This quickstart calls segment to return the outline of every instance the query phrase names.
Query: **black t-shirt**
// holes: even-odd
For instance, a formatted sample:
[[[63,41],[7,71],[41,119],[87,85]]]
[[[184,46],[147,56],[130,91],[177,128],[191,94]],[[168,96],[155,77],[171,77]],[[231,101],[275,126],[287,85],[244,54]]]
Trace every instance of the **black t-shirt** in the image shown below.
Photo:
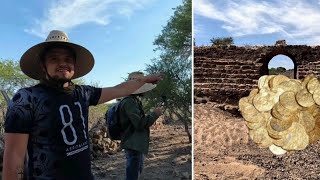
[[[12,99],[9,104],[5,122],[5,133],[22,133],[29,134],[28,147],[29,162],[28,163],[28,175],[29,179],[56,179],[60,180],[67,179],[69,180],[74,179],[93,179],[91,171],[90,153],[88,129],[88,112],[89,106],[97,104],[101,94],[101,89],[88,86],[76,86],[72,93],[60,92],[41,84],[32,87],[19,90]]]

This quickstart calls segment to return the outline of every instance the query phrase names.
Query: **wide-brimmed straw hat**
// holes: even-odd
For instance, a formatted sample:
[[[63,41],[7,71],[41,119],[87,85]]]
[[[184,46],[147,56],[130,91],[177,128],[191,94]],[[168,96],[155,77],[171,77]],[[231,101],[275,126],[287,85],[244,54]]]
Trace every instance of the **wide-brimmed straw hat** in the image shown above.
[[[37,80],[44,79],[46,75],[42,68],[41,63],[41,56],[43,52],[48,46],[55,45],[62,45],[71,48],[74,52],[76,57],[75,68],[75,73],[72,79],[75,79],[83,76],[90,72],[94,65],[94,60],[93,56],[90,51],[83,47],[77,44],[71,43],[66,33],[58,30],[52,30],[49,34],[45,42],[40,43],[28,49],[22,56],[20,62],[20,66],[22,71],[29,77]]]
[[[131,94],[139,94],[147,92],[155,88],[156,86],[156,84],[148,83],[146,83],[134,92]],[[128,79],[128,80],[132,80],[143,77],[144,75],[144,73],[142,72],[133,72],[129,74]]]

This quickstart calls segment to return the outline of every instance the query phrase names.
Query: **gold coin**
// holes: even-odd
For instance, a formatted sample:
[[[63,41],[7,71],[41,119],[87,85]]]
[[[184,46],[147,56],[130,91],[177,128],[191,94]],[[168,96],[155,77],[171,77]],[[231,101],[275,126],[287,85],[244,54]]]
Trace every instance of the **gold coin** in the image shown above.
[[[252,104],[250,103],[249,102],[249,98],[248,97],[244,97],[240,99],[239,102],[239,110],[241,111],[245,110],[245,109],[248,104]]]
[[[248,102],[252,104],[253,100],[254,97],[258,94],[259,90],[258,89],[255,89],[251,90],[251,91],[248,97]]]
[[[249,129],[253,130],[257,129],[261,127],[265,128],[266,126],[266,115],[265,117],[264,113],[260,113],[256,115],[255,115],[253,119],[255,120],[253,121],[249,121],[245,120],[247,121],[245,122],[247,126]]]
[[[271,79],[272,79],[277,75],[268,75],[268,76],[265,81],[264,86],[265,89],[269,89],[270,91],[271,88],[269,83]]]
[[[281,136],[280,138],[274,138],[274,139],[273,143],[278,146],[281,147],[288,143],[288,138],[287,138],[289,131],[289,129],[287,129],[287,130],[279,132]],[[289,127],[292,128],[292,127],[293,126]],[[273,133],[272,135],[274,135]],[[269,134],[270,136],[270,133]]]
[[[263,75],[265,76],[261,76],[258,81],[258,88],[259,90],[264,89],[270,90],[269,81],[274,77],[276,76],[274,75]]]
[[[320,105],[320,89],[316,89],[318,90],[315,90],[313,94],[313,98],[316,104],[319,105]]]
[[[299,80],[291,79],[289,81],[285,81],[281,83],[277,86],[279,88],[277,89],[281,89],[285,92],[288,91],[292,91],[296,93],[297,92],[302,89],[301,82]]]
[[[308,75],[303,79],[301,84],[303,88],[307,88],[307,85],[312,78],[317,77],[313,74],[310,74]]]
[[[286,92],[285,92],[281,95],[280,95],[279,99],[279,103],[285,108],[291,111],[295,111],[299,109],[301,106],[297,103],[295,95],[296,94],[292,91],[288,91]]]
[[[278,146],[277,146],[273,144],[269,146],[269,150],[274,154],[277,155],[282,155],[286,153],[287,151]]]
[[[287,140],[287,138],[285,138],[287,134],[283,134],[283,137],[279,139],[275,139],[273,143],[278,146],[281,147],[288,143]]]
[[[309,132],[315,128],[315,120],[311,113],[307,111],[300,111],[299,114],[299,120],[298,122],[304,127],[306,132],[308,133]]]
[[[257,143],[260,148],[264,148],[268,147],[272,144],[273,140],[268,134],[268,133],[265,127],[261,127],[257,129],[252,131],[252,135],[253,139],[252,140],[256,143]]]
[[[306,148],[309,143],[309,137],[304,128],[301,124],[294,122],[293,122],[292,126],[288,129],[288,133],[282,138],[286,139],[287,144],[286,142],[282,147],[283,149],[288,150],[302,150]]]
[[[271,92],[264,91],[260,91],[259,94],[256,95],[253,100],[253,104],[257,110],[262,111],[260,112],[270,111],[275,103],[276,103],[274,97],[275,94]]]
[[[279,102],[275,104],[271,111],[272,116],[280,120],[283,120],[288,119],[293,117],[291,116],[297,116],[297,115],[296,111],[291,111],[280,104],[280,102]]]
[[[316,113],[320,111],[318,111],[319,107],[315,104],[307,108],[304,107],[299,110],[304,111],[306,111],[312,114],[313,117],[315,115],[313,114],[318,114]]]
[[[282,75],[276,75],[276,76],[272,78],[269,80],[269,84],[270,88],[275,89],[277,89],[278,85],[282,83],[283,82],[291,80],[286,76]]]
[[[270,124],[270,120],[266,122],[266,128],[270,137],[276,140],[280,139],[284,136],[285,132],[286,131],[277,131],[272,128]]]
[[[309,144],[311,144],[317,142],[320,138],[320,129],[319,127],[315,127],[313,130],[308,133],[309,137]]]
[[[249,132],[248,133],[251,140],[253,140],[253,138],[254,130],[249,129]]]
[[[313,116],[315,121],[315,126],[319,128],[320,128],[320,114],[315,114],[317,115]]]
[[[259,90],[264,88],[265,83],[267,78],[268,78],[268,75],[263,75],[265,76],[261,76],[258,81],[258,86]]]
[[[243,112],[242,115],[245,120],[246,121],[250,123],[252,122],[253,123],[257,123],[262,122],[262,120],[260,120],[265,118],[262,112],[252,113],[247,113]]]
[[[248,101],[249,98],[247,97],[243,97],[245,98],[241,98],[239,102],[239,110],[240,110],[242,115],[245,120],[251,122],[255,122],[259,121],[259,117],[261,112],[260,112],[250,103]],[[258,117],[256,117],[257,115]]]
[[[275,118],[271,118],[270,122],[270,126],[271,126],[273,130],[277,131],[281,132],[279,131],[284,131],[288,129],[292,125],[293,121],[292,119],[280,120]]]
[[[271,111],[271,115],[276,118],[280,119],[282,117],[282,113],[281,115],[280,112],[277,110],[276,105],[277,107],[279,103],[276,103],[272,109]]]
[[[313,111],[310,111],[314,117],[318,115],[319,114],[320,116],[320,107],[319,106],[315,104],[313,109],[311,110]]]
[[[307,89],[312,95],[315,91],[316,90],[320,88],[320,85],[318,79],[315,77],[313,77],[307,84]]]
[[[272,143],[273,145],[273,139],[269,136],[267,136],[265,140],[260,143],[257,143],[257,146],[260,148],[266,148],[270,146]]]
[[[315,100],[314,102],[312,94],[307,91],[307,89],[303,89],[299,91],[298,91],[296,95],[296,99],[299,105],[303,106],[304,107],[309,107],[315,104]]]

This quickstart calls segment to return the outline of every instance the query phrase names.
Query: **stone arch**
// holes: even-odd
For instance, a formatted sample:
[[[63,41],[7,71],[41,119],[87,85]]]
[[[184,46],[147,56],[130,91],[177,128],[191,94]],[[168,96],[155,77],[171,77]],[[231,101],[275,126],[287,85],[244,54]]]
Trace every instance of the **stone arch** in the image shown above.
[[[269,74],[268,65],[272,58],[278,55],[284,55],[289,57],[292,61],[294,65],[294,77],[296,80],[298,76],[297,67],[297,61],[295,56],[291,53],[287,51],[283,48],[279,49],[273,49],[272,51],[268,52],[263,56],[261,56],[261,59],[257,62],[262,63],[262,65],[260,69],[260,75],[267,75]]]
[[[320,79],[320,46],[294,45],[287,45],[266,46],[214,46],[194,47],[194,68],[193,72],[194,84],[194,99],[195,103],[212,102],[219,104],[219,106],[226,108],[226,105],[237,106],[240,98],[248,95],[252,89],[257,88],[257,82],[260,77],[269,73],[268,68],[268,64],[273,57],[281,54],[289,57],[292,61],[294,65],[294,78],[298,79],[302,79],[309,74],[314,74]]]

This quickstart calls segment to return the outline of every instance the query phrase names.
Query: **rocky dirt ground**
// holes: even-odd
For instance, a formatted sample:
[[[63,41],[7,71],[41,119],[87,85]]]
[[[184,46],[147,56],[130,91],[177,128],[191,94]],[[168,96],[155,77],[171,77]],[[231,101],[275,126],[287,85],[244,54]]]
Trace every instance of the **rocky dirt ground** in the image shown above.
[[[178,180],[183,179],[190,180],[192,175],[191,166],[191,143],[188,142],[188,137],[185,132],[183,124],[175,121],[164,121],[162,117],[156,121],[156,124],[151,127],[151,138],[149,154],[146,157],[144,163],[144,171],[141,180],[167,180],[176,179]],[[92,152],[92,170],[96,180],[121,180],[125,179],[125,157],[123,151],[115,153],[116,149],[112,146],[115,142],[105,144],[105,141],[109,143],[110,139],[101,137],[103,133],[100,129],[105,129],[104,119],[95,117],[94,120],[89,121],[90,133],[90,137],[94,139],[97,135],[100,144]],[[2,158],[4,146],[2,133],[0,133],[0,178],[1,180],[2,162]],[[97,129],[101,134],[94,133]],[[96,144],[92,143],[91,145],[95,146]],[[191,131],[191,125],[189,130]],[[104,151],[108,151],[105,154]]]
[[[149,153],[146,157],[144,163],[144,171],[141,179],[148,180],[156,180],[187,179],[191,179],[191,145],[188,141],[188,137],[186,135],[184,130],[183,125],[170,123],[170,124],[161,125],[157,125],[151,129],[151,136],[150,149]],[[117,180],[121,180],[125,179],[125,159],[124,152],[122,151],[113,155],[103,154],[98,157],[93,159],[92,164],[92,168],[94,175],[97,180],[104,179]]]
[[[231,114],[216,108],[211,104],[195,104],[194,115],[194,127],[195,131],[194,138],[195,143],[194,148],[194,180],[224,179],[310,179],[320,179],[320,142],[308,146],[305,150],[288,153],[284,155],[278,156],[273,155],[268,149],[260,149],[248,138],[248,131],[241,117],[236,117]]]

